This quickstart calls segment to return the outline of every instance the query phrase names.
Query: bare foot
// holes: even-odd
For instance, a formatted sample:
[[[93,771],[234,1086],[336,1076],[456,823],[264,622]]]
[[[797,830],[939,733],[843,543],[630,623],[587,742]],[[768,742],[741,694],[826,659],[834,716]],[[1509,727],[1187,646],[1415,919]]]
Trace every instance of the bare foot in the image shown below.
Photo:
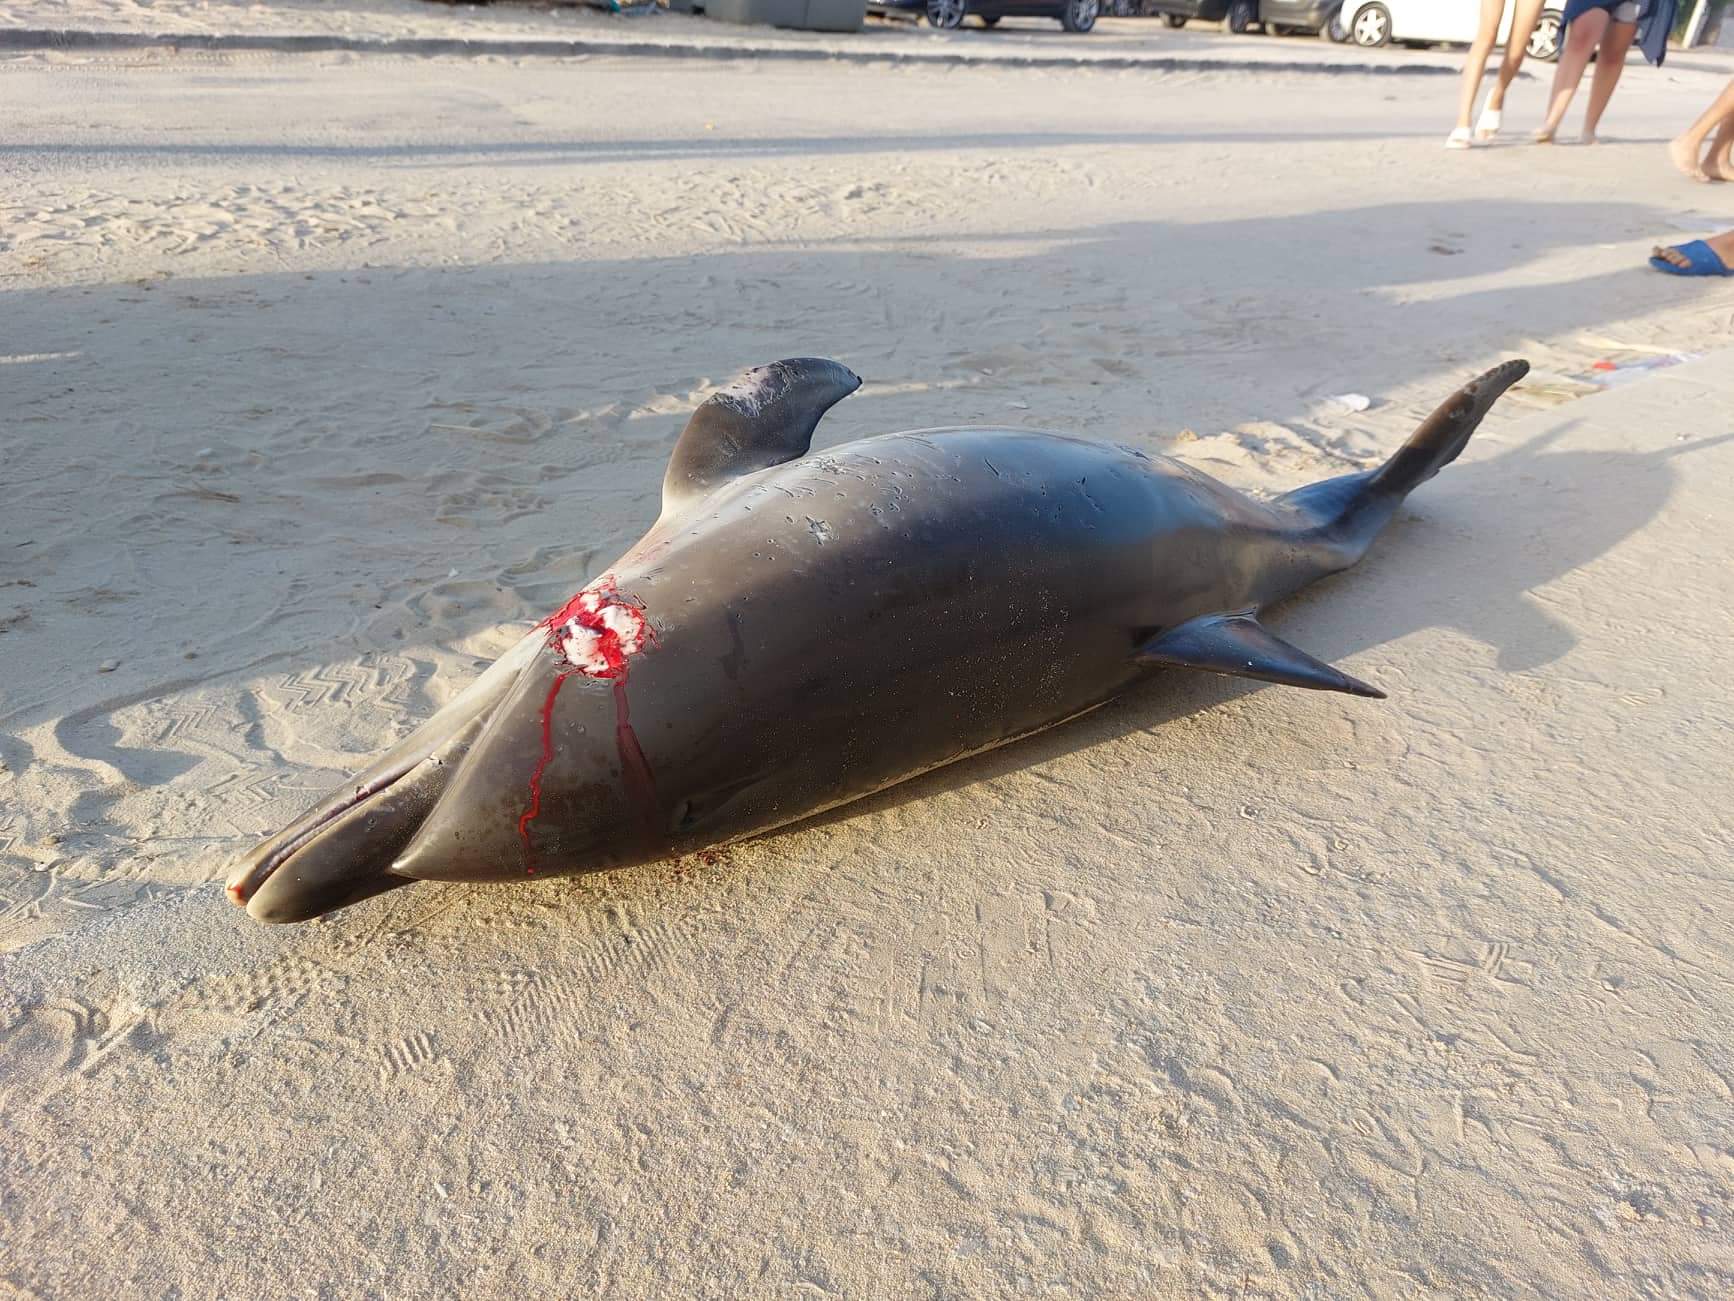
[[[1539,144],[1553,144],[1556,128],[1544,125],[1533,132],[1532,137],[1532,143]]]
[[[1689,259],[1676,247],[1653,246],[1651,257],[1668,263],[1683,270],[1688,270],[1692,267]]]
[[[1667,148],[1670,159],[1679,171],[1692,179],[1702,182],[1707,182],[1714,179],[1699,162],[1698,146],[1687,141],[1685,137],[1677,137],[1669,142]]]
[[[1598,137],[1594,132],[1586,129],[1580,135],[1578,143],[1581,145],[1592,146],[1598,144]]]
[[[1734,159],[1726,153],[1719,158],[1713,155],[1705,160],[1702,166],[1705,179],[1713,181],[1725,181],[1734,182]]]

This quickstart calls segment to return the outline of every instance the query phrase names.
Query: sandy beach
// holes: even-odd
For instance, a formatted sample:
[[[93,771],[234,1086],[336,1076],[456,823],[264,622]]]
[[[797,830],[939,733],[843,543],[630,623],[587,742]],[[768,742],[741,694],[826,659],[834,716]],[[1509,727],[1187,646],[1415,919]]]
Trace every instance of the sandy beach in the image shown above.
[[[1441,151],[1456,89],[1451,78],[785,64],[138,53],[0,58],[0,392],[0,1206],[0,1279],[17,1296],[1727,1296],[1734,1288],[1734,889],[1726,652],[1734,513],[1734,296],[1721,284],[1655,275],[1647,249],[1731,225],[1734,186],[1693,185],[1661,149],[1734,72],[1724,53],[1629,70],[1596,146]],[[824,446],[882,430],[975,422],[1067,430],[1178,455],[1243,488],[1271,492],[1378,462],[1460,381],[1512,355],[1536,368],[1363,563],[1274,615],[1283,636],[1391,693],[1380,702],[1173,673],[1076,723],[716,858],[520,888],[416,885],[301,927],[260,927],[221,896],[227,864],[429,714],[644,531],[686,413],[743,367],[795,353],[836,356],[868,381],[820,426]],[[1545,68],[1511,93],[1514,138],[1541,116]]]

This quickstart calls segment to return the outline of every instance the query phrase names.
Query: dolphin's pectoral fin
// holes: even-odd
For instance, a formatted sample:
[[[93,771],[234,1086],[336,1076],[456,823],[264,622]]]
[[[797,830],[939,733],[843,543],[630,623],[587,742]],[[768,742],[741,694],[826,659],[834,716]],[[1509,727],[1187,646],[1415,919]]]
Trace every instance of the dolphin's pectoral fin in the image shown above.
[[[1154,666],[1189,668],[1310,689],[1338,691],[1373,698],[1384,698],[1385,693],[1320,661],[1267,631],[1251,613],[1205,615],[1164,631],[1137,649],[1137,661]]]
[[[836,361],[796,357],[751,369],[703,402],[693,414],[677,442],[663,481],[663,513],[666,517],[730,479],[795,459],[807,453],[817,422],[831,406],[860,387],[861,379]]]

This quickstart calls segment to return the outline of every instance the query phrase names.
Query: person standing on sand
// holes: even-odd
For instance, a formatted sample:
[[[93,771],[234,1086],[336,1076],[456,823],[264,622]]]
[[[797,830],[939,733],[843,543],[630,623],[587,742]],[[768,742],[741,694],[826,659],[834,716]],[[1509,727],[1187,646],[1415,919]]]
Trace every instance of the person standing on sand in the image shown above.
[[[1479,22],[1462,74],[1458,121],[1446,140],[1447,149],[1467,149],[1475,142],[1490,142],[1500,131],[1505,95],[1520,69],[1543,5],[1543,0],[1481,0]],[[1490,94],[1472,134],[1470,124],[1476,97],[1508,3],[1515,4],[1513,20],[1494,89]]]
[[[1562,19],[1564,44],[1556,68],[1546,120],[1533,136],[1536,144],[1552,143],[1593,53],[1597,60],[1580,143],[1595,144],[1597,127],[1623,71],[1626,56],[1635,38],[1649,63],[1660,66],[1665,56],[1666,42],[1677,13],[1677,0],[1567,0]]]
[[[1688,130],[1668,144],[1670,158],[1678,169],[1691,178],[1701,181],[1734,181],[1734,81],[1730,81],[1717,98]],[[1714,137],[1708,154],[1700,158],[1703,142],[1714,131]]]

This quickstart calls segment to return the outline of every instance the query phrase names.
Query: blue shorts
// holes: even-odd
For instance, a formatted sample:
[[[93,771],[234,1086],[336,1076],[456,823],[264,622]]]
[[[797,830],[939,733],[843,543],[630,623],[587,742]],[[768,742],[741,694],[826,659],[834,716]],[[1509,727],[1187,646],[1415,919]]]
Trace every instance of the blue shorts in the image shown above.
[[[1643,7],[1639,0],[1568,0],[1562,16],[1562,24],[1568,26],[1576,18],[1594,9],[1602,9],[1609,13],[1611,21],[1636,25]]]

